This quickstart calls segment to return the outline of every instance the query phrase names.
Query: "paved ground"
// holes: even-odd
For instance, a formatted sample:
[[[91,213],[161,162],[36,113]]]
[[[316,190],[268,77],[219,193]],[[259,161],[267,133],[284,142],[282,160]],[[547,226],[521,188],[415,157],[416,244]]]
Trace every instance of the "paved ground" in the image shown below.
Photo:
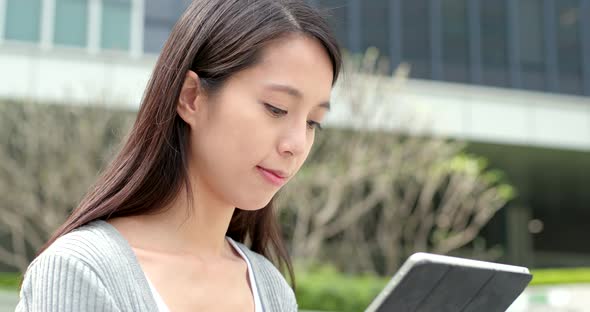
[[[515,302],[508,311],[514,312],[583,312],[590,311],[590,284],[580,284],[578,285],[544,286],[529,287]]]
[[[1,290],[0,291],[0,312],[10,311],[14,311],[17,303],[18,296],[16,292],[12,292]]]
[[[590,311],[590,284],[577,285],[557,286],[550,287],[544,286],[530,287],[520,296],[510,308],[507,312],[585,312]],[[0,290],[0,312],[14,311],[18,298],[16,292],[4,291]]]

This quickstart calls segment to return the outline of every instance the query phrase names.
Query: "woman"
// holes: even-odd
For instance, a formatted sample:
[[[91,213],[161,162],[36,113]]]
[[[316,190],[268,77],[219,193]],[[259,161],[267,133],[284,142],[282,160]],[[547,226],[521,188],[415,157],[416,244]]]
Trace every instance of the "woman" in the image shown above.
[[[192,3],[174,28],[158,60],[147,88],[135,123],[121,151],[75,210],[42,249],[25,274],[18,311],[297,311],[293,291],[272,263],[287,269],[293,281],[293,272],[273,209],[273,198],[279,189],[292,178],[307,157],[320,124],[329,108],[329,97],[342,65],[338,47],[324,20],[302,0],[197,0]]]

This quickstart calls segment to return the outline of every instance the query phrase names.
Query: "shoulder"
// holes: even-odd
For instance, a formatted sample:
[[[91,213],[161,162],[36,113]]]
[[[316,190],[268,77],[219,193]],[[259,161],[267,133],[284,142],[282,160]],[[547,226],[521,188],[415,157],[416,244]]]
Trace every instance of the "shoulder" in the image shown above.
[[[30,264],[32,265],[46,258],[58,258],[71,260],[75,262],[80,262],[91,268],[97,269],[111,267],[118,262],[121,262],[124,258],[125,249],[117,239],[117,237],[108,229],[109,224],[103,221],[94,221],[60,237]]]
[[[45,311],[55,306],[56,298],[68,298],[64,301],[60,301],[59,311],[93,311],[97,310],[112,311],[119,311],[121,307],[141,307],[141,311],[151,311],[148,304],[152,301],[148,286],[141,282],[144,278],[141,269],[134,262],[133,251],[125,245],[124,237],[118,236],[115,229],[109,224],[104,221],[94,221],[60,237],[53,243],[30,264],[24,276],[20,294],[20,300],[17,311]],[[91,301],[96,304],[85,304]]]
[[[236,243],[248,258],[251,263],[255,279],[261,295],[270,307],[272,311],[283,311],[288,307],[287,311],[297,311],[297,305],[295,295],[292,289],[275,265],[264,256],[249,249],[248,247],[241,243]],[[276,306],[276,309],[272,309]]]
[[[87,274],[97,277],[99,282],[108,284],[109,280],[108,276],[117,276],[112,273],[117,271],[119,276],[125,272],[124,268],[129,266],[129,259],[124,246],[111,231],[109,224],[104,221],[95,221],[80,227],[60,237],[54,242],[50,246],[31,262],[25,274],[25,279],[30,272],[44,273],[40,277],[46,274],[52,274],[66,276],[84,271]],[[47,272],[50,268],[53,272]]]
[[[100,306],[105,307],[105,311],[116,311],[115,295],[108,290],[110,285],[108,277],[109,270],[106,259],[111,258],[108,251],[104,254],[100,254],[106,245],[105,240],[106,236],[93,226],[89,225],[73,231],[59,238],[35,259],[31,263],[25,273],[20,293],[20,300],[16,311],[37,311],[57,308],[61,311],[88,311]],[[82,301],[88,299],[94,299],[97,305],[82,306]],[[66,298],[64,302],[57,298]]]

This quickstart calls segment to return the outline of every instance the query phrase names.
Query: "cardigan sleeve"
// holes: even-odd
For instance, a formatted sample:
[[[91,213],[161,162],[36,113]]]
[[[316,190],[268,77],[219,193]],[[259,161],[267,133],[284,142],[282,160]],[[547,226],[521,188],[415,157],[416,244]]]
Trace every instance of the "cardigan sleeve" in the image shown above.
[[[65,312],[89,312],[100,311],[115,312],[120,311],[110,293],[100,278],[92,268],[84,262],[69,255],[47,254],[35,259],[25,274],[20,293],[20,299],[17,305],[16,312],[52,312],[56,311]]]

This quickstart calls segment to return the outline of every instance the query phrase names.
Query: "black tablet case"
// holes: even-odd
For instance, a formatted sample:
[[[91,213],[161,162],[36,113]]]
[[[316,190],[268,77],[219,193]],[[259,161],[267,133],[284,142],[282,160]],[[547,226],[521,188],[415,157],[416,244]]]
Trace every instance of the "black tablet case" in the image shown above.
[[[377,310],[379,312],[395,312],[399,311],[408,312],[504,312],[521,293],[526,287],[532,278],[530,274],[488,270],[479,268],[473,268],[437,263],[420,262],[410,270],[388,296]]]

